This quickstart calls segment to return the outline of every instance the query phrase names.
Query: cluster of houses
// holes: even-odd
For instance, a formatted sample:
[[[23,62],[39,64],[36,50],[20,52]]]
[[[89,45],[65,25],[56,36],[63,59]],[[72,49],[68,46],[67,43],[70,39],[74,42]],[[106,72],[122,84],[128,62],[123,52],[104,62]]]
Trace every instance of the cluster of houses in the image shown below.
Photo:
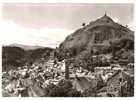
[[[92,88],[97,88],[99,83],[98,83],[101,78],[101,81],[105,84],[102,86],[97,91],[97,96],[113,96],[118,97],[116,96],[121,96],[121,90],[123,86],[123,88],[125,87],[126,89],[130,87],[128,86],[133,84],[128,84],[131,79],[132,83],[134,82],[134,75],[131,71],[133,70],[134,72],[134,65],[133,63],[129,63],[128,65],[124,67],[125,66],[121,66],[118,64],[111,64],[110,66],[100,67],[95,67],[94,72],[90,72],[86,70],[82,69],[84,68],[79,68],[77,69],[75,74],[77,75],[73,76],[71,74],[71,77],[74,77],[73,85],[75,89],[77,89],[79,91],[83,92],[87,89],[91,87]],[[130,92],[129,89],[128,92]],[[129,94],[128,96],[130,96]],[[133,93],[132,94],[133,96]]]
[[[51,59],[49,61],[42,63],[34,63],[32,66],[28,66],[18,67],[18,69],[11,69],[10,71],[4,72],[2,74],[2,88],[3,94],[11,94],[7,96],[19,96],[19,91],[23,91],[27,89],[29,87],[33,87],[31,90],[31,91],[35,91],[32,89],[34,89],[34,85],[35,87],[41,87],[37,89],[40,91],[43,91],[40,88],[44,89],[45,88],[50,84],[52,84],[57,85],[60,80],[65,79],[65,63],[64,61],[55,63],[55,61]],[[36,96],[41,96],[45,94],[43,93],[42,93],[39,95]],[[32,94],[37,94],[35,93],[30,93],[31,95],[28,96],[33,96]],[[36,86],[35,85],[37,82],[37,86]]]

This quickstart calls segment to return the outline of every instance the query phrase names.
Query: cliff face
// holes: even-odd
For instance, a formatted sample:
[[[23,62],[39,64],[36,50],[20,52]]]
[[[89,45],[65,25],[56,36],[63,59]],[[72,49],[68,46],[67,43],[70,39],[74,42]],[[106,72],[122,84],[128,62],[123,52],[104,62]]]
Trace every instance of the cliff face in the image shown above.
[[[122,38],[126,38],[126,37],[132,40],[134,39],[134,32],[130,30],[126,27],[123,26],[119,24],[114,22],[109,16],[105,15],[104,16],[96,20],[97,21],[90,22],[90,24],[83,27],[84,28],[79,29],[72,34],[67,37],[64,42],[61,43],[59,49],[60,47],[61,51],[72,49],[74,48],[77,49],[79,53],[82,52],[82,48],[83,50],[85,49],[89,49],[93,47],[91,46],[98,45],[109,46],[110,44],[110,42],[121,39]]]

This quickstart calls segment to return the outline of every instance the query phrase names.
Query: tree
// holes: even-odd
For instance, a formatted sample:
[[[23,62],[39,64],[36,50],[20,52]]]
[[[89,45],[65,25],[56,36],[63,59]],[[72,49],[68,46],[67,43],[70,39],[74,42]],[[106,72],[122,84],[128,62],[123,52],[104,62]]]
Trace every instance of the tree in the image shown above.
[[[74,90],[76,89],[71,89],[67,94],[68,97],[82,97],[83,95],[82,96],[81,92]]]
[[[51,97],[77,97],[82,96],[81,93],[72,88],[72,83],[70,81],[66,80],[63,80],[59,82],[58,85],[50,85],[45,89],[46,93],[45,97],[46,96]]]
[[[96,97],[97,95],[97,88],[95,87],[96,88],[89,87],[91,88],[87,89],[83,92],[83,96],[86,97]]]
[[[82,22],[82,26],[85,26],[87,24],[83,23]]]

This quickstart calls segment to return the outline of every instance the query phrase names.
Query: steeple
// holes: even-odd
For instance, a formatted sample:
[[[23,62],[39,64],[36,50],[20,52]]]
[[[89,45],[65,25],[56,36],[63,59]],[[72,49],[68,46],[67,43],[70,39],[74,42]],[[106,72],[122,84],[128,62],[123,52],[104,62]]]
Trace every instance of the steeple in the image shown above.
[[[104,16],[107,16],[106,11],[105,12]]]
[[[108,17],[106,12],[105,10],[104,16],[102,16],[99,20],[103,22],[113,22],[113,21],[109,16]]]

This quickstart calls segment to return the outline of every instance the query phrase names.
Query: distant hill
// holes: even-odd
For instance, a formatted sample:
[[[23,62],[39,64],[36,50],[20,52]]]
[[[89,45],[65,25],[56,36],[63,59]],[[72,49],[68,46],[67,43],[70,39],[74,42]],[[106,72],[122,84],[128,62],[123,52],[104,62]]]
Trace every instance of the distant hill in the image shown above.
[[[40,48],[32,50],[33,49],[29,50],[25,50],[19,47],[9,46],[3,46],[2,49],[2,71],[13,69],[16,69],[17,67],[21,67],[25,65],[25,64],[29,64],[30,65],[35,62],[41,58],[49,59],[50,55],[50,54],[54,49],[46,47],[44,48]]]
[[[45,48],[42,46],[35,46],[27,45],[17,44],[15,43],[8,46],[13,47],[19,47],[25,50],[32,50],[40,48]]]
[[[124,26],[114,22],[110,17],[105,14],[105,15],[100,18],[96,20],[91,22],[87,25],[84,24],[83,27],[77,30],[72,34],[66,37],[66,39],[60,44],[59,49],[60,55],[63,59],[66,58],[73,58],[78,59],[76,62],[79,62],[79,58],[81,58],[82,63],[86,64],[86,66],[93,66],[86,63],[89,63],[91,56],[101,54],[108,54],[112,53],[113,58],[115,56],[114,54],[118,55],[117,54],[120,50],[125,49],[126,52],[131,51],[132,51],[131,54],[133,57],[134,45],[134,32],[132,31],[128,28]],[[90,63],[90,64],[94,63],[94,61]],[[84,63],[83,61],[84,59]]]
[[[2,47],[2,71],[7,70],[13,69],[16,68],[17,65],[19,67],[25,64],[25,59],[26,51],[24,49],[17,47],[9,47],[5,46],[7,47]]]

